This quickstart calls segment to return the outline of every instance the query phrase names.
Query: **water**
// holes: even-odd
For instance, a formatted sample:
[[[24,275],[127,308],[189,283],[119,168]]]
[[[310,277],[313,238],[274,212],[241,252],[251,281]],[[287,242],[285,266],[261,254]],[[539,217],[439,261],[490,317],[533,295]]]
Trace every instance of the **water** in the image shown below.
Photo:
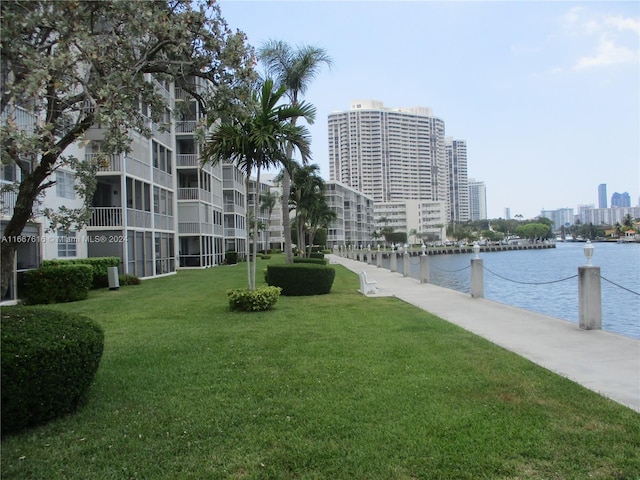
[[[583,252],[584,243],[557,243],[557,248],[480,253],[484,268],[484,297],[495,301],[578,323],[578,267],[587,264]],[[594,243],[595,251],[591,263],[601,268],[602,324],[604,330],[640,339],[640,248],[640,244]],[[470,294],[470,262],[472,253],[429,256],[429,276],[432,284]],[[419,257],[410,257],[411,277],[419,278]],[[398,257],[398,270],[402,273],[403,261]],[[389,259],[382,265],[389,269]]]

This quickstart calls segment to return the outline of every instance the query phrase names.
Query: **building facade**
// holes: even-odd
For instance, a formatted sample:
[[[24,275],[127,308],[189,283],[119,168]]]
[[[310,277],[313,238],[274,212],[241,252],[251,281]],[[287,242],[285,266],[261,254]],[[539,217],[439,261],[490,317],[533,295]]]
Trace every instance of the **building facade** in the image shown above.
[[[430,109],[423,107],[401,108],[385,108],[382,102],[371,100],[352,101],[350,110],[332,113],[328,118],[328,144],[330,180],[343,183],[372,198],[375,203],[408,200],[419,200],[442,201],[449,205],[449,177],[445,141],[445,125],[443,120],[434,117]]]
[[[330,224],[327,234],[327,248],[344,247],[349,245],[362,246],[371,244],[373,240],[372,236],[374,220],[374,203],[372,198],[360,192],[356,189],[337,181],[327,181],[326,186],[326,198],[328,206],[336,215],[336,219]]]
[[[611,197],[611,207],[630,207],[631,203],[630,196],[628,192],[621,193],[615,192]]]
[[[598,187],[598,204],[599,208],[606,208],[608,207],[607,202],[607,185],[605,184],[600,184]]]
[[[407,200],[403,201],[374,203],[375,230],[379,232],[385,228],[392,228],[394,232],[407,232],[407,241],[412,244],[446,239],[446,226],[447,222],[445,202],[419,200]]]
[[[470,220],[470,204],[469,189],[467,169],[467,146],[465,140],[458,140],[447,137],[445,141],[448,166],[449,184],[448,188],[450,203],[450,222],[465,222]]]
[[[553,224],[553,229],[556,231],[560,230],[563,226],[568,227],[573,224],[574,214],[574,210],[571,208],[560,208],[562,209],[550,210],[541,210],[540,216],[551,220]]]
[[[470,220],[474,221],[479,220],[483,220],[488,218],[487,211],[486,186],[484,182],[471,178],[468,179],[469,201],[469,206]]]

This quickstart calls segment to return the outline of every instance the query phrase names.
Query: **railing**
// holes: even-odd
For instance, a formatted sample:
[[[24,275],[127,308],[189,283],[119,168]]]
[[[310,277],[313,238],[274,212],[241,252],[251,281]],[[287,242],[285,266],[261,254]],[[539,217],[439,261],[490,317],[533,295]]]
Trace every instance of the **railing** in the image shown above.
[[[246,230],[242,229],[230,228],[224,228],[224,236],[227,238],[242,238],[242,239],[246,238]]]
[[[110,155],[98,153],[86,153],[85,156],[85,160],[89,163],[96,163],[98,167],[98,172],[122,172],[122,156],[118,154],[112,154]]]
[[[93,227],[119,227],[123,226],[123,222],[122,207],[94,207],[91,218],[88,223],[88,226]]]
[[[126,173],[140,177],[145,179],[149,179],[150,177],[151,166],[135,158],[126,155],[125,160],[125,167]]]
[[[127,226],[132,227],[151,228],[151,213],[146,211],[139,210],[127,208]]]
[[[191,133],[195,131],[197,122],[195,120],[191,121],[177,121],[175,125],[175,132],[178,133]]]
[[[196,222],[178,222],[178,234],[212,234],[214,231],[213,225],[204,223]]]
[[[171,133],[170,126],[165,124],[161,125],[155,124],[157,123],[152,123],[152,133],[154,137],[167,146],[171,145],[172,136]]]
[[[172,176],[168,173],[154,167],[153,170],[153,179],[154,183],[162,185],[168,188],[173,188]]]
[[[154,214],[154,225],[156,229],[170,230],[174,230],[175,221],[175,217],[167,215],[161,214]]]
[[[176,165],[179,167],[198,167],[200,166],[198,154],[176,154]]]
[[[178,200],[197,200],[204,201],[208,203],[212,203],[212,193],[200,188],[178,188]]]
[[[228,213],[245,214],[245,208],[242,206],[237,205],[230,203],[225,203],[223,209],[224,207],[224,213]]]

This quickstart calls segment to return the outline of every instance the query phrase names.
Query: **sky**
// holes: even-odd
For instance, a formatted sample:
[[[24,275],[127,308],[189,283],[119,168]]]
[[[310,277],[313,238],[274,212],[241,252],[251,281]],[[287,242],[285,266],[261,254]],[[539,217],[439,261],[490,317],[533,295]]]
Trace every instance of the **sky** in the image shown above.
[[[468,176],[486,183],[488,218],[504,218],[507,206],[512,217],[536,218],[542,210],[573,208],[576,215],[578,205],[591,204],[598,206],[598,184],[606,183],[609,200],[614,192],[629,192],[632,206],[638,205],[640,192],[640,2],[634,1],[492,1],[271,1],[219,0],[222,14],[231,28],[245,32],[249,43],[256,48],[271,39],[284,41],[293,46],[311,45],[325,49],[334,62],[331,68],[325,68],[311,84],[304,98],[317,108],[316,122],[308,128],[312,136],[313,163],[319,164],[322,176],[329,181],[327,118],[331,112],[349,110],[352,100],[372,99],[384,102],[385,107],[425,106],[445,122],[446,136],[467,141]]]

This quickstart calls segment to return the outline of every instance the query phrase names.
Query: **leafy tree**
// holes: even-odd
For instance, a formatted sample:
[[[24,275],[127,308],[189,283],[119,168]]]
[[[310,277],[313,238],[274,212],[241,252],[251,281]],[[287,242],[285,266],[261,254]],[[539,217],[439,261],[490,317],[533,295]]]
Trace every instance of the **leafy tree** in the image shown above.
[[[284,85],[274,90],[274,82],[270,79],[266,79],[260,88],[254,92],[252,102],[247,105],[247,113],[234,118],[227,118],[215,125],[202,154],[204,161],[216,164],[227,161],[233,162],[245,175],[248,193],[251,175],[256,171],[256,180],[254,190],[254,198],[259,198],[260,171],[264,168],[281,164],[286,161],[286,150],[292,145],[306,161],[310,155],[310,141],[308,128],[289,122],[293,118],[302,117],[312,122],[315,115],[315,108],[303,102],[294,105],[280,104],[285,91]],[[249,290],[255,290],[257,241],[253,241],[253,256],[247,252],[247,273]],[[258,226],[257,215],[253,215],[253,238],[258,239]],[[246,248],[250,247],[248,228]]]
[[[10,281],[16,248],[15,241],[33,214],[38,197],[54,184],[52,174],[64,164],[74,167],[79,181],[77,192],[86,199],[84,208],[77,210],[48,211],[53,227],[79,228],[89,219],[95,182],[95,165],[65,154],[72,144],[83,141],[88,130],[98,123],[103,132],[102,152],[108,155],[128,151],[132,130],[149,137],[153,125],[165,121],[168,105],[162,82],[171,82],[197,99],[204,111],[232,111],[248,93],[248,86],[254,76],[252,51],[245,45],[245,34],[229,30],[214,0],[152,0],[141,2],[106,0],[94,2],[73,0],[4,0],[0,4],[2,21],[1,36],[1,113],[2,117],[0,158],[3,166],[16,166],[20,171],[20,182],[14,186],[17,196],[13,215],[4,229],[1,250],[1,294],[5,295]],[[195,78],[204,80],[211,88],[196,87]]]
[[[518,226],[516,229],[516,233],[522,238],[526,238],[531,240],[540,239],[551,238],[552,234],[552,230],[551,226],[541,223],[529,223],[527,224]]]
[[[317,235],[319,231],[326,231],[331,222],[337,218],[337,214],[331,209],[327,203],[324,189],[321,191],[315,191],[313,196],[309,198],[305,205],[307,221],[307,229],[309,236],[309,253],[310,253]],[[325,236],[325,242],[319,242],[322,244],[326,244],[326,234]]]
[[[258,52],[259,58],[265,65],[269,74],[275,77],[279,83],[285,87],[292,106],[298,105],[300,98],[307,90],[312,80],[318,75],[323,64],[328,66],[332,66],[332,61],[324,49],[312,46],[302,46],[295,49],[286,43],[281,41],[271,40],[262,46]],[[287,263],[293,263],[293,257],[289,211],[283,207],[283,227],[285,238],[285,251]],[[290,190],[291,180],[289,168],[285,167],[282,182],[282,206],[286,205]],[[292,161],[293,149],[291,145],[287,150],[286,160]],[[298,120],[292,117],[291,122],[294,126]]]

